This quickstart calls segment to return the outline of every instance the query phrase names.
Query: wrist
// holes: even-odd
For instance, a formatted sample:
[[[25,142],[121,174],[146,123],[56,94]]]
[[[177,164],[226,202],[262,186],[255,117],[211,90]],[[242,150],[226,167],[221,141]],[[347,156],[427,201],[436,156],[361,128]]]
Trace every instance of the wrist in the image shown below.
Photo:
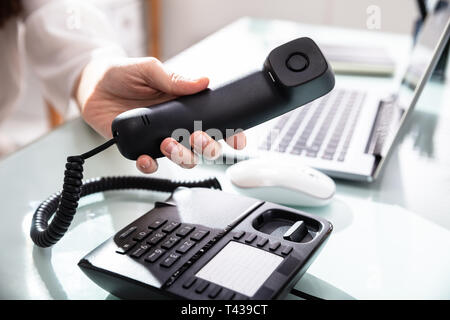
[[[109,46],[95,49],[90,54],[90,58],[81,71],[74,84],[72,95],[76,101],[81,111],[82,111],[86,102],[107,70],[111,67],[118,64],[127,59],[127,56],[124,50],[118,45]]]
[[[90,60],[82,70],[74,86],[73,96],[75,99],[79,107],[81,112],[82,112],[87,101],[94,91],[102,78],[109,68],[114,65],[113,59],[112,58],[108,59],[94,59]]]

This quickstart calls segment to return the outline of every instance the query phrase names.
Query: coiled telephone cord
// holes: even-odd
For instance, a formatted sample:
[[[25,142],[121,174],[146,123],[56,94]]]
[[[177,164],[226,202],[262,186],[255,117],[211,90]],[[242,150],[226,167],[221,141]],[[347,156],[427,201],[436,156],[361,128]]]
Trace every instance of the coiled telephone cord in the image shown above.
[[[83,165],[85,160],[103,151],[116,143],[113,138],[102,145],[88,152],[78,156],[72,156],[67,158],[66,169],[64,175],[64,182],[62,191],[51,195],[48,199],[41,203],[34,213],[31,226],[30,235],[33,241],[37,246],[44,247],[49,247],[57,243],[64,235],[67,231],[72,221],[77,209],[80,198],[91,194],[110,190],[129,189],[139,189],[172,193],[177,187],[186,187],[190,188],[195,187],[211,188],[222,190],[219,181],[215,178],[211,178],[203,180],[190,182],[176,181],[166,179],[132,176],[103,177],[91,179],[83,182]],[[54,215],[53,218],[49,225],[49,220]]]

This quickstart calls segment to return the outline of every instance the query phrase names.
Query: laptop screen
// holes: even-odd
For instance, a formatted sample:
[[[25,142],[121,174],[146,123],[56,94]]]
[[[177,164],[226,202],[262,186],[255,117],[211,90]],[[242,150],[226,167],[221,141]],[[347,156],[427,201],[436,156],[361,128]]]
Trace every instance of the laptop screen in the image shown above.
[[[395,125],[389,127],[380,154],[384,161],[387,155],[390,151],[393,145],[398,132],[407,117],[411,112],[415,105],[426,83],[430,77],[445,46],[449,39],[450,33],[450,6],[447,1],[443,1],[439,7],[429,13],[419,33],[411,53],[410,60],[400,84],[400,87],[393,103],[402,112],[399,121],[394,121]],[[379,165],[376,175],[378,174],[380,166]]]
[[[423,88],[428,80],[449,37],[450,7],[447,2],[443,2],[444,4],[441,8],[429,13],[427,18],[420,31],[416,40],[416,43],[412,51],[409,63],[400,85],[400,90],[398,91],[397,102],[401,109],[406,111],[414,106]]]

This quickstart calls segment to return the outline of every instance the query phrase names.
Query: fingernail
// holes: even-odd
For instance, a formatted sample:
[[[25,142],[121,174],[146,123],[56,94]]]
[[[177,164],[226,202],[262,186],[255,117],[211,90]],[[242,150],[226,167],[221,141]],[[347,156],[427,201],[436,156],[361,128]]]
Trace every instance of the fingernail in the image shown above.
[[[145,170],[149,169],[151,165],[150,160],[146,159],[144,160],[142,160],[140,164],[140,167],[144,170]]]
[[[178,144],[173,141],[172,141],[164,148],[166,149],[164,149],[167,154],[171,155],[179,151]]]

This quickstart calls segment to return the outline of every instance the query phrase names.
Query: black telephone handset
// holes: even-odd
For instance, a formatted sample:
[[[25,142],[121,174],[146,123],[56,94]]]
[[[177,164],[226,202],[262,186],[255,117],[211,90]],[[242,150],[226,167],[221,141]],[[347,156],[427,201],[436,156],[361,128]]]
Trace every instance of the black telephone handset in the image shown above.
[[[281,115],[322,96],[334,88],[334,75],[332,70],[316,44],[310,38],[299,38],[276,48],[269,54],[262,69],[235,81],[231,82],[213,90],[208,90],[149,107],[132,109],[119,115],[112,123],[112,132],[119,151],[128,159],[135,160],[142,154],[146,154],[156,158],[161,157],[160,145],[163,139],[172,136],[173,131],[178,128],[187,129],[190,133],[194,132],[194,121],[201,120],[203,130],[216,129],[221,133],[221,138],[226,138],[233,134],[233,130],[226,129],[247,129]]]
[[[125,189],[146,189],[172,193],[172,197],[183,194],[178,187],[220,189],[220,184],[215,178],[196,182],[177,182],[161,179],[142,177],[103,177],[83,182],[83,165],[85,160],[115,144],[125,158],[136,160],[142,153],[156,158],[161,157],[160,146],[163,139],[172,135],[175,129],[186,129],[192,134],[195,121],[202,121],[202,130],[217,129],[216,139],[225,138],[234,134],[236,129],[247,129],[290,111],[324,95],[334,88],[334,73],[315,42],[308,38],[299,38],[276,48],[270,53],[261,70],[213,90],[207,90],[150,107],[134,109],[120,114],[112,123],[113,139],[84,154],[68,157],[62,191],[51,196],[36,209],[33,217],[30,234],[34,243],[41,247],[50,247],[59,241],[68,229],[75,214],[80,198],[89,194],[110,190]],[[120,266],[129,265],[134,271],[128,274],[132,282],[150,271],[161,277],[156,283],[160,283],[164,279],[164,285],[157,288],[180,297],[198,297],[201,288],[189,293],[181,293],[177,280],[194,270],[190,266],[204,263],[223,246],[222,255],[230,248],[240,248],[242,257],[250,255],[260,256],[259,252],[234,244],[226,245],[231,239],[238,240],[241,233],[232,235],[236,226],[256,233],[243,240],[243,244],[250,244],[284,258],[266,257],[279,265],[281,275],[276,275],[275,268],[271,271],[273,277],[265,282],[267,286],[254,295],[242,289],[247,296],[266,299],[277,297],[294,278],[294,273],[303,273],[333,228],[324,220],[269,203],[252,206],[252,211],[229,207],[228,213],[239,213],[239,219],[224,228],[212,228],[202,224],[203,219],[183,225],[183,216],[193,201],[159,204],[166,209],[155,208],[157,213],[144,215],[136,224],[146,228],[134,236],[131,245],[122,241],[137,228],[131,227],[115,237],[107,246],[119,247],[118,252],[123,254],[140,240],[139,248],[131,253],[131,259],[139,259],[149,249],[153,247],[151,260],[163,255],[163,264],[151,267],[136,266],[137,260],[121,260],[116,256],[105,253]],[[205,195],[216,208],[218,203],[231,203],[226,193],[216,191]],[[302,234],[299,239],[284,238],[282,247],[278,241],[272,242],[284,226],[291,226],[286,234]],[[168,229],[159,227],[166,215],[173,219]],[[204,203],[195,199],[199,205],[188,220],[204,210]],[[186,233],[197,227],[201,229],[192,236],[176,229],[181,223]],[[101,286],[112,273],[106,272],[96,278]],[[182,252],[171,249],[181,238],[184,242]],[[125,271],[113,276],[111,284],[115,288],[117,278],[124,277]],[[164,237],[169,237],[162,248],[155,245]],[[183,255],[190,247],[198,247],[194,254]],[[96,268],[88,261],[82,265],[86,270]],[[201,271],[202,277],[207,278],[209,272]],[[152,233],[150,243],[143,239]],[[202,282],[202,288],[206,289],[209,282]],[[265,209],[260,212],[254,211],[259,206]],[[237,198],[231,201],[252,201]],[[256,241],[260,232],[262,242]],[[272,281],[278,277],[280,283]],[[164,215],[155,220],[159,214]],[[210,212],[205,216],[213,216]]]

